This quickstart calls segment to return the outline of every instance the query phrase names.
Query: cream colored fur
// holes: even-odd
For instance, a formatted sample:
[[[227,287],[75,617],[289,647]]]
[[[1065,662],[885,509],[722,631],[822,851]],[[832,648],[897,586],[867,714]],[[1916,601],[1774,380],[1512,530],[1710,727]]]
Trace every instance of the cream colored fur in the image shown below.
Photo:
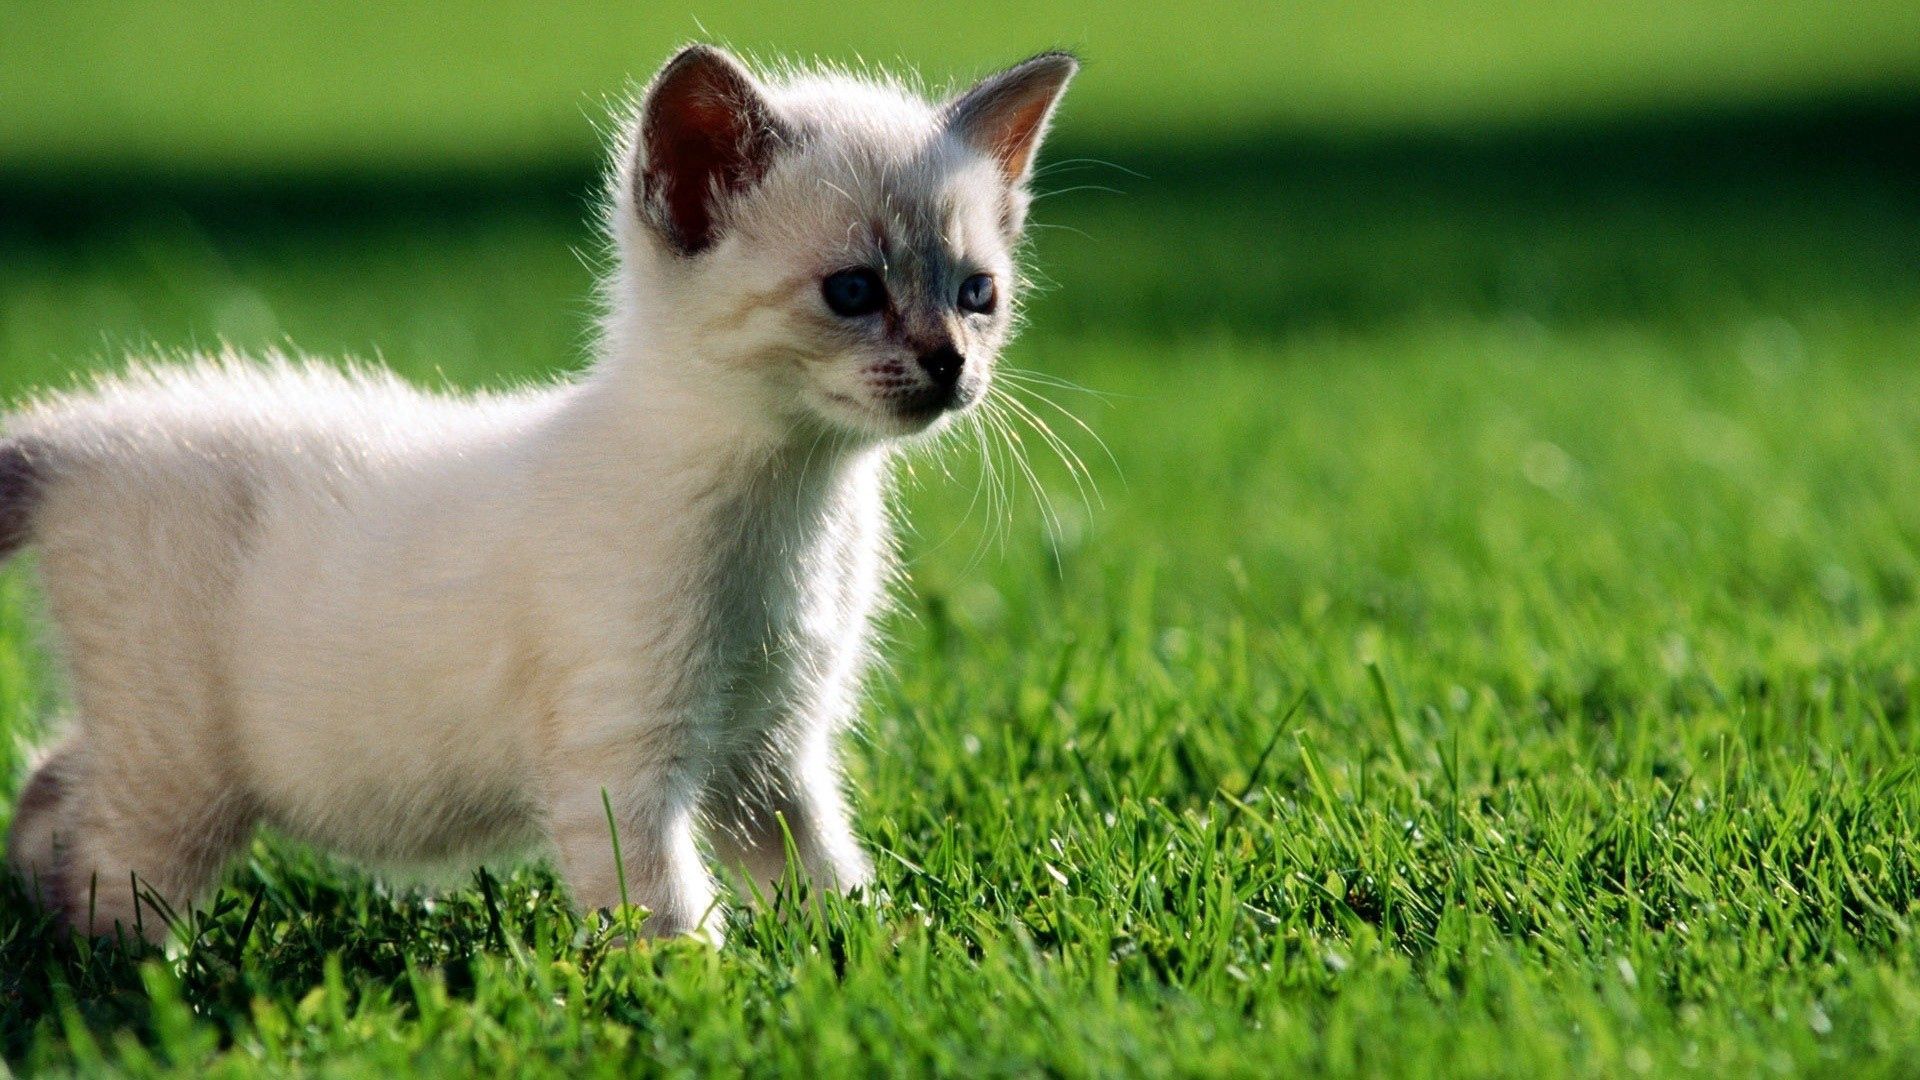
[[[7,418],[4,439],[32,463],[31,539],[77,713],[25,790],[8,856],[73,926],[100,932],[137,921],[132,879],[177,910],[198,899],[258,823],[383,868],[462,867],[503,855],[549,853],[583,908],[617,904],[621,874],[651,933],[717,932],[714,885],[698,842],[769,890],[786,869],[783,823],[804,877],[822,888],[858,889],[872,872],[851,828],[836,754],[869,652],[868,624],[888,584],[888,466],[900,443],[946,421],[901,412],[899,394],[921,392],[913,350],[948,340],[966,357],[956,410],[976,398],[1010,329],[1013,264],[1032,153],[1073,62],[1042,56],[957,104],[933,105],[891,83],[814,72],[759,79],[719,51],[695,47],[668,65],[619,142],[606,209],[615,257],[596,360],[581,377],[524,392],[454,396],[425,393],[386,373],[277,356],[138,366],[83,391],[46,397]],[[716,239],[692,255],[667,242],[643,183],[650,113],[690,66],[715,65],[702,77],[747,79],[779,135],[746,188],[711,187]],[[845,319],[822,304],[821,277],[852,265],[881,267],[896,311]],[[954,311],[952,290],[977,271],[994,275],[1003,300],[991,315]],[[606,805],[610,804],[625,861],[616,868]]]

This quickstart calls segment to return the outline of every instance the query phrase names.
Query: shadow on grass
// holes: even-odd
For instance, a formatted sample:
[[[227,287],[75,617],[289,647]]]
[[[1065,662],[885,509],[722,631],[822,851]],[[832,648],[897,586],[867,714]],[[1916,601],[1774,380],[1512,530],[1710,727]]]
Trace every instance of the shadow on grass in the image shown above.
[[[1437,313],[1534,319],[1549,324],[1692,319],[1815,305],[1909,307],[1920,288],[1920,92],[1649,113],[1607,120],[1355,136],[1280,132],[1215,140],[1181,132],[1154,146],[1079,146],[1067,126],[1042,177],[1038,263],[1059,286],[1038,298],[1035,314],[1050,326],[1076,332],[1176,338],[1211,329],[1244,336],[1361,329]],[[509,214],[541,221],[582,242],[598,181],[593,161],[559,161],[490,171],[212,175],[193,173],[43,171],[0,175],[0,243],[78,256],[148,218],[185,216],[217,246],[252,247],[307,233],[384,235],[428,224]]]
[[[502,881],[480,871],[470,887],[440,891],[429,905],[414,890],[388,888],[361,873],[290,845],[262,843],[176,939],[164,948],[125,934],[99,939],[77,937],[56,926],[13,879],[0,877],[0,1061],[31,1071],[36,1058],[51,1049],[35,1042],[58,1035],[66,1048],[51,1052],[58,1061],[86,1039],[102,1044],[126,1037],[164,1052],[184,1031],[176,1014],[188,1002],[197,1020],[211,1023],[194,1037],[230,1037],[253,1021],[255,1002],[284,997],[289,987],[315,988],[327,981],[330,962],[349,973],[352,987],[405,1002],[413,990],[411,974],[431,971],[457,996],[471,987],[475,959],[503,949],[507,936],[524,947],[578,950],[589,959],[605,954],[614,938],[603,926],[587,927],[567,909],[551,875],[539,869]]]

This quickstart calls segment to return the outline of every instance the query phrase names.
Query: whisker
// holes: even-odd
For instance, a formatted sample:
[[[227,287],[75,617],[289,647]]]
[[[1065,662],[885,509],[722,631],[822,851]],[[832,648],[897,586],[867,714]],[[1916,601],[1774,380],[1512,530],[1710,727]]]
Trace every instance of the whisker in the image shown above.
[[[1080,393],[1106,400],[1118,398],[1131,398],[1135,396],[1094,389],[1051,374],[1001,364],[996,370],[996,376],[1022,383],[1032,383],[1056,389]]]
[[[1106,500],[1091,469],[1073,446],[1051,429],[1044,419],[1024,403],[1010,397],[1010,401],[1016,406],[1026,422],[1039,432],[1065,467],[1080,496],[1084,508],[1091,517],[1094,502],[1104,509]]]
[[[1125,195],[1124,191],[1103,185],[1086,184],[1042,192],[1033,195],[1032,200],[1036,202],[1062,195],[1084,192],[1092,192],[1116,195]]]
[[[1034,221],[1029,221],[1027,227],[1031,229],[1048,229],[1069,232],[1090,240],[1094,238],[1084,230],[1074,226]]]
[[[944,548],[954,540],[972,519],[987,489],[987,479],[990,469],[983,460],[980,473],[976,476],[968,504],[951,530],[937,542],[925,549],[915,557],[916,561]],[[984,460],[984,445],[980,431],[978,414],[967,416],[939,435],[937,442],[959,441],[971,435],[977,449],[981,450]],[[936,453],[932,456],[938,462],[941,473],[950,482],[957,481],[948,463],[949,454]],[[977,545],[968,562],[969,569],[975,565],[981,553],[983,545]]]
[[[1004,520],[1006,497],[995,454],[995,447],[991,439],[988,413],[983,409],[972,426],[980,451],[981,466],[987,483],[986,527],[982,530],[979,541],[969,562],[969,569],[975,568],[995,541]]]
[[[1095,442],[1113,467],[1125,488],[1127,483],[1124,471],[1108,443],[1095,431],[1075,414],[1047,395],[1029,386],[1024,386],[1019,389],[1056,411],[1075,425]]]
[[[968,569],[975,568],[990,546],[998,542],[1005,517],[1006,498],[997,460],[997,445],[991,437],[989,410],[982,408],[970,416],[968,426],[977,447],[981,479],[985,486],[987,523],[968,563]]]
[[[1001,462],[996,453],[997,477],[999,481],[1000,501],[997,541],[1003,549],[1011,543],[1013,532],[1013,495],[1011,469]],[[983,414],[988,423],[988,431],[997,437],[991,443],[997,451],[1005,453],[1007,464],[1018,464],[1017,448],[1005,439],[1006,421],[1004,414],[997,408],[990,408]]]
[[[1025,441],[1009,423],[1001,426],[1002,433],[1007,442],[1014,461],[1026,479],[1046,527],[1048,546],[1058,574],[1064,577],[1064,564],[1061,556],[1060,541],[1065,534],[1064,523],[1050,497],[1036,475],[1025,452]]]
[[[1034,176],[1038,178],[1056,172],[1091,167],[1101,167],[1110,168],[1137,179],[1148,180],[1149,176],[1113,162],[1098,158],[1082,157],[1061,160],[1049,163],[1035,171]]]
[[[1048,445],[1066,468],[1080,495],[1083,506],[1090,516],[1093,508],[1088,497],[1088,488],[1093,487],[1093,497],[1104,507],[1104,499],[1100,494],[1090,471],[1078,453],[1052,430],[1049,425],[1022,402],[1005,391],[999,391],[1007,403]]]

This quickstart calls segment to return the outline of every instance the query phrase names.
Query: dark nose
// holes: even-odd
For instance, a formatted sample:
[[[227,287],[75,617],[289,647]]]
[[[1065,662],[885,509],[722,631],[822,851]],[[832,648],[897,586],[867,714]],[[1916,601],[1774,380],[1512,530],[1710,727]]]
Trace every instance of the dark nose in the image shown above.
[[[964,363],[964,357],[951,345],[943,345],[919,355],[918,363],[935,385],[946,391],[950,391],[957,385]]]

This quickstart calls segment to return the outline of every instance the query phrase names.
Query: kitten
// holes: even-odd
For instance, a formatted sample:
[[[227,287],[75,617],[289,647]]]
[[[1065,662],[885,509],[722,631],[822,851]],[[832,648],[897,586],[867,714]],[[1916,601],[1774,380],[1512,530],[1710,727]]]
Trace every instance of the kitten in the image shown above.
[[[185,911],[260,823],[380,867],[446,866],[544,848],[583,909],[644,905],[646,934],[717,933],[715,887],[695,838],[702,833],[717,860],[770,890],[785,872],[788,835],[802,874],[819,888],[856,890],[871,878],[843,796],[835,736],[848,722],[888,572],[887,473],[896,448],[979,401],[1011,329],[1015,267],[1034,155],[1077,61],[1061,52],[1039,55],[936,105],[892,84],[827,73],[758,77],[725,51],[697,44],[675,55],[649,85],[613,162],[606,223],[617,254],[595,363],[578,379],[528,392],[451,397],[423,394],[387,374],[275,357],[143,368],[14,413],[0,447],[0,556],[31,541],[71,676],[77,717],[24,785],[7,847],[10,863],[73,928],[104,934],[118,925],[165,933],[143,895]]]

